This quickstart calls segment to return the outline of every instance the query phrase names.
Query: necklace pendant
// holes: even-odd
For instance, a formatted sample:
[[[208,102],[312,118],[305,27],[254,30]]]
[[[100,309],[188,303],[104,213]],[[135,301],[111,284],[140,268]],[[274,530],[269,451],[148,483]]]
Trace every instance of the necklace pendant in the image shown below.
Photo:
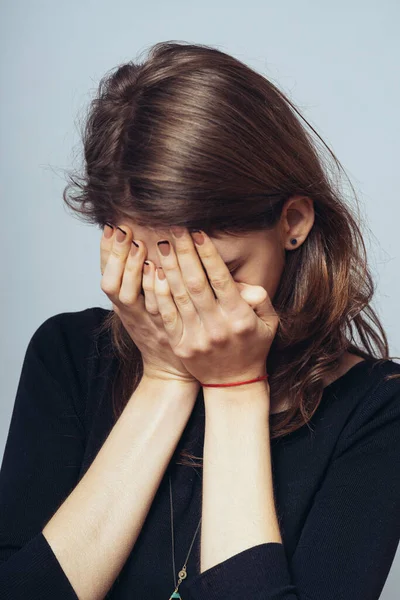
[[[178,593],[180,592],[174,591],[172,595],[171,595],[169,600],[178,599],[183,600],[180,594]]]
[[[180,579],[180,583],[183,582],[181,581],[187,577],[186,567],[184,566],[180,572],[179,570],[178,577]]]

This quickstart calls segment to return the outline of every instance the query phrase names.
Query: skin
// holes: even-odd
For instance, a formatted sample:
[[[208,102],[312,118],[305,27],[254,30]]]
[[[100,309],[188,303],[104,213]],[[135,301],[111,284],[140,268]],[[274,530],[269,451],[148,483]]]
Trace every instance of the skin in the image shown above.
[[[211,237],[216,248],[225,263],[235,262],[229,266],[234,281],[265,287],[272,302],[277,290],[285,266],[286,252],[295,251],[306,239],[314,223],[315,214],[312,200],[306,196],[296,195],[288,199],[285,204],[279,221],[273,229],[247,233],[235,238],[225,235],[220,238]],[[134,221],[127,219],[122,223],[117,224],[122,227],[126,225],[132,230],[134,238],[143,242],[147,250],[146,260],[150,262],[151,270],[162,266],[157,249],[157,242],[164,239],[174,243],[169,230],[154,230],[150,228],[138,226]],[[364,359],[345,352],[337,370],[325,376],[324,382],[325,386],[344,374],[350,368]],[[285,400],[278,404],[272,404],[270,412],[275,413],[284,410],[288,404]],[[296,238],[297,242],[295,246],[290,243],[291,238]],[[148,277],[153,276],[151,271]]]
[[[43,533],[79,598],[83,600],[99,600],[106,595],[125,563],[137,540],[165,472],[192,412],[197,396],[197,388],[183,380],[179,364],[171,365],[171,352],[166,353],[165,346],[155,343],[157,328],[151,330],[154,321],[150,319],[137,328],[145,332],[143,347],[149,353],[146,343],[150,337],[149,347],[156,346],[169,369],[169,374],[158,365],[155,377],[143,377],[86,473],[44,527]],[[274,501],[270,448],[268,413],[277,411],[270,400],[267,382],[256,382],[246,386],[203,389],[206,412],[202,506],[201,550],[201,572],[246,549],[265,542],[282,542]],[[272,231],[252,234],[239,239],[212,240],[224,262],[239,257],[240,263],[233,277],[236,281],[264,287],[272,299],[284,267],[286,250],[291,251],[290,238],[296,237],[299,245],[304,242],[313,224],[314,214],[310,200],[297,197],[287,202],[279,225]],[[125,249],[131,246],[130,232],[126,244],[119,247],[112,247],[103,235],[101,243],[101,268],[107,272],[102,281],[102,290],[119,304],[121,266],[125,268]],[[133,222],[126,224],[146,248],[148,259],[156,266],[161,266],[156,244],[159,239],[166,239],[157,231],[137,227]],[[137,304],[140,279],[132,276],[135,261],[131,261],[127,281],[135,279],[134,289],[122,285],[129,299],[133,296],[133,307]],[[150,355],[149,365],[156,360]]]

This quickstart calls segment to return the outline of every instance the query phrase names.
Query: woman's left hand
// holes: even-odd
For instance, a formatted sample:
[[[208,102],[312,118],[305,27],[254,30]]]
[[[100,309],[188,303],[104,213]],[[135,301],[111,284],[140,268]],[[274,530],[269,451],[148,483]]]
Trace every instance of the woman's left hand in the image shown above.
[[[227,383],[256,378],[266,374],[266,359],[278,327],[278,317],[264,287],[235,282],[211,239],[201,231],[205,243],[198,245],[193,242],[198,234],[190,234],[186,228],[171,228],[175,249],[171,243],[169,255],[163,256],[158,248],[162,268],[166,279],[160,280],[157,273],[154,279],[154,290],[159,309],[172,350],[192,375],[201,383]],[[174,232],[181,230],[182,237],[175,237]]]

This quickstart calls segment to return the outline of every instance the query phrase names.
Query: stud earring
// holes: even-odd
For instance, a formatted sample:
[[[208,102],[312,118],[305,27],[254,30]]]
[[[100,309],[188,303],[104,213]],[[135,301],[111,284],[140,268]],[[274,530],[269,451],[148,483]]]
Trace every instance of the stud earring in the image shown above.
[[[292,245],[296,245],[297,243],[297,239],[295,238],[291,239],[290,241]]]

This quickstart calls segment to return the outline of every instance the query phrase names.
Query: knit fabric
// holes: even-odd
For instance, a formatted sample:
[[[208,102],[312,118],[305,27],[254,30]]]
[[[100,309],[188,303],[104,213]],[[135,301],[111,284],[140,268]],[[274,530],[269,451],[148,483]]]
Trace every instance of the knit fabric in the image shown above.
[[[266,543],[244,550],[200,574],[200,530],[187,563],[187,577],[180,585],[179,594],[185,600],[378,600],[393,562],[400,536],[400,379],[385,381],[386,374],[400,373],[400,365],[392,360],[379,364],[373,359],[356,365],[324,389],[323,397],[309,424],[282,438],[270,440],[275,502],[283,543]],[[0,599],[5,600],[74,600],[78,597],[42,530],[88,469],[114,425],[111,394],[118,364],[108,331],[97,336],[97,328],[110,311],[94,306],[85,310],[54,315],[42,323],[31,337],[25,354],[0,472]],[[175,587],[172,564],[170,508],[168,473],[172,478],[176,571],[182,568],[201,514],[202,469],[177,464],[180,449],[186,448],[199,457],[203,456],[205,421],[204,397],[201,389],[191,416],[161,482],[137,541],[106,597],[113,600],[168,600]]]

